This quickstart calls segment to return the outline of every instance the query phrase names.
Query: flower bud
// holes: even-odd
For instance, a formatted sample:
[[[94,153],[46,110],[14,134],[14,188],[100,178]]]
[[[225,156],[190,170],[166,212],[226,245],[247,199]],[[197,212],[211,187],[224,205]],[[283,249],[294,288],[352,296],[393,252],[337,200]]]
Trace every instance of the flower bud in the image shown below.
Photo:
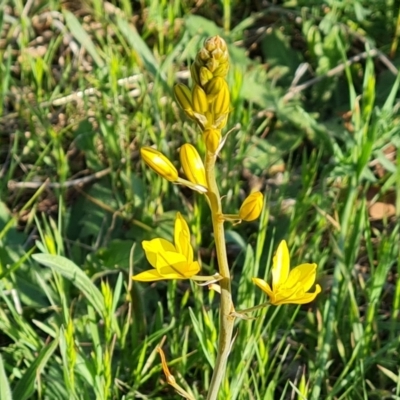
[[[158,174],[169,181],[173,182],[177,181],[178,177],[178,171],[167,157],[160,152],[150,147],[142,147],[140,151],[143,161],[152,169]]]
[[[196,149],[193,145],[187,143],[182,146],[180,150],[180,156],[182,167],[187,178],[190,182],[207,187],[207,183],[206,178],[204,165],[202,160]]]
[[[192,95],[190,89],[186,85],[179,83],[174,86],[174,91],[175,97],[179,105],[182,109],[186,111],[188,110],[192,110],[192,106],[191,101]]]
[[[220,63],[218,67],[213,71],[213,76],[216,77],[220,77],[225,78],[228,72],[229,68],[229,63],[227,62],[223,62],[225,63]]]
[[[193,110],[198,113],[200,114],[204,114],[207,112],[208,108],[208,102],[207,97],[203,89],[199,85],[195,84],[192,91],[192,98]]]
[[[191,77],[194,82],[198,84],[201,84],[199,74],[199,70],[201,66],[198,65],[196,61],[192,63],[190,67]]]
[[[220,36],[213,36],[215,37],[210,37],[205,40],[204,43],[203,48],[207,50],[209,52],[213,52],[216,48],[216,38]]]
[[[208,129],[204,131],[203,137],[206,147],[208,151],[214,154],[217,150],[219,146],[221,138],[221,131],[216,129]]]
[[[247,197],[242,204],[239,211],[239,219],[246,221],[252,221],[256,219],[260,216],[262,210],[263,204],[263,196],[261,192],[254,192]]]
[[[211,56],[210,52],[204,47],[203,47],[199,50],[198,54],[198,58],[199,56],[200,60],[204,61],[204,62],[208,60]]]
[[[212,53],[214,53],[216,49],[219,49],[223,51],[223,52],[227,52],[227,46],[225,40],[221,38],[221,37],[217,35],[206,39],[204,43],[204,48],[208,51]]]
[[[215,98],[213,105],[213,111],[214,115],[218,116],[222,114],[227,114],[229,111],[230,99],[230,95],[228,86],[226,82],[227,81],[222,80],[222,86],[219,92]]]
[[[207,96],[211,96],[214,97],[221,91],[224,85],[224,79],[220,77],[214,77],[206,84],[205,89]]]
[[[203,88],[213,77],[213,74],[205,67],[200,67],[199,72],[200,83]]]
[[[212,72],[214,72],[219,66],[219,62],[214,58],[209,58],[206,62],[206,67]]]

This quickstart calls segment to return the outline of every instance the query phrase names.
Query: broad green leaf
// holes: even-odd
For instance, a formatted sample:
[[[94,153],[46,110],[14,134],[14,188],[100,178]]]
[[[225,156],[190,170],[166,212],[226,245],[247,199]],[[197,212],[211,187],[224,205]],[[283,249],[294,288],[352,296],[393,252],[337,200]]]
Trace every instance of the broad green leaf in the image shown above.
[[[279,29],[275,29],[270,32],[268,32],[262,42],[262,50],[266,61],[273,67],[280,66],[284,66],[289,68],[290,75],[294,74],[295,71],[301,61],[299,55],[299,53],[295,51],[290,47],[289,40]]]
[[[202,38],[206,38],[212,36],[221,35],[222,29],[215,24],[215,22],[209,20],[201,16],[190,14],[185,17],[185,25],[190,35],[190,36],[201,35]]]
[[[43,265],[50,268],[72,282],[87,298],[91,304],[101,316],[105,316],[105,309],[103,297],[100,291],[90,279],[76,264],[64,257],[55,255],[45,254],[36,254],[32,256],[34,260]]]

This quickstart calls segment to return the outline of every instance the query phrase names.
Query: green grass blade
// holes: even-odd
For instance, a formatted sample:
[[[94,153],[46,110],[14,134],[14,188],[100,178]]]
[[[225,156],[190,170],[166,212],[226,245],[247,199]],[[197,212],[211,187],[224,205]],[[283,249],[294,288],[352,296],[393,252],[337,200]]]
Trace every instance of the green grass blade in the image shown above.
[[[84,47],[93,59],[97,66],[101,68],[104,67],[104,62],[98,53],[94,44],[87,32],[84,29],[81,24],[78,20],[70,11],[64,10],[64,14],[67,25],[70,31],[78,42]]]
[[[152,52],[149,48],[146,43],[141,37],[135,29],[125,20],[118,16],[117,20],[117,24],[119,28],[125,37],[128,42],[132,47],[138,54],[142,60],[144,64],[145,69],[149,72],[155,77],[160,76],[165,83],[165,76],[162,74],[160,74],[159,64]]]
[[[34,392],[34,384],[37,377],[40,374],[50,358],[58,346],[58,338],[51,343],[43,348],[39,354],[36,359],[30,366],[16,386],[13,392],[13,399],[23,400],[31,398],[31,397]]]

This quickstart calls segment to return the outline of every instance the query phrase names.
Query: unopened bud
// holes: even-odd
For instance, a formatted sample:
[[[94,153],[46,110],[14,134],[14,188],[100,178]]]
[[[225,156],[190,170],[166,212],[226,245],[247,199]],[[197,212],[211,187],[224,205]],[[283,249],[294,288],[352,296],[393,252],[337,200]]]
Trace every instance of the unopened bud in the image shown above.
[[[207,95],[207,96],[211,96],[213,98],[221,91],[224,85],[224,79],[220,77],[214,77],[209,81],[205,87],[205,91]]]
[[[201,85],[204,89],[204,87],[213,77],[213,74],[205,67],[200,67],[200,71],[199,76]]]
[[[210,152],[214,154],[217,150],[219,146],[221,138],[221,131],[217,129],[208,129],[204,131],[203,136],[204,141],[207,149]]]
[[[263,204],[263,194],[260,192],[254,192],[247,197],[242,204],[239,211],[239,219],[246,221],[252,221],[256,219],[260,216],[262,210]]]
[[[227,50],[227,46],[225,40],[221,38],[221,37],[217,35],[206,39],[204,43],[204,48],[205,48],[210,52],[214,52],[216,48],[217,49],[221,49],[224,52],[228,51]]]
[[[178,171],[167,157],[160,152],[150,147],[142,147],[140,151],[143,161],[152,169],[158,174],[169,181],[173,182],[177,181],[178,177]]]
[[[196,84],[193,88],[192,93],[192,102],[193,110],[198,113],[203,114],[207,112],[208,108],[208,102],[207,97],[204,91],[200,86]]]
[[[192,95],[190,89],[186,85],[179,83],[174,86],[174,91],[175,97],[180,107],[184,110],[192,110],[192,106],[191,101]]]
[[[214,58],[210,58],[206,61],[206,65],[208,69],[212,72],[214,72],[217,68],[219,66],[219,62],[215,59]]]
[[[229,68],[229,63],[227,62],[223,62],[223,64],[220,60],[220,63],[218,67],[213,71],[213,75],[216,77],[220,77],[225,78],[228,72]]]
[[[200,185],[207,187],[207,183],[206,178],[204,165],[202,160],[199,154],[196,149],[193,145],[187,143],[182,146],[180,150],[180,156],[182,167],[187,178],[191,182],[195,184]]]
[[[228,114],[229,110],[230,100],[230,95],[228,86],[226,82],[227,81],[222,80],[222,86],[220,90],[216,96],[213,105],[213,111],[214,115]]]
[[[190,68],[191,76],[193,81],[198,84],[201,84],[199,76],[199,72],[200,66],[198,66],[196,61],[194,62],[193,62]]]
[[[198,53],[198,57],[203,61],[207,61],[210,57],[211,56],[209,51],[204,47],[202,47]]]
[[[211,52],[215,50],[216,48],[216,37],[218,36],[214,36],[214,37],[207,38],[204,42],[204,47],[207,51]]]

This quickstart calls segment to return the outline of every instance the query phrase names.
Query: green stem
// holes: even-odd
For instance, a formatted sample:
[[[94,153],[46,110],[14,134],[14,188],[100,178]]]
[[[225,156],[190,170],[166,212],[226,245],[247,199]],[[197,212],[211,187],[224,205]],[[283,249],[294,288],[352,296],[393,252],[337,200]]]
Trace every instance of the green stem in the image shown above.
[[[220,283],[221,291],[220,314],[220,322],[219,337],[217,357],[209,390],[207,400],[213,400],[217,399],[219,390],[226,368],[227,359],[230,351],[235,317],[232,314],[234,310],[231,293],[231,278],[227,258],[222,213],[221,201],[215,175],[215,167],[216,155],[207,151],[205,163],[206,176],[208,188],[208,195],[211,211],[215,244],[220,275],[222,276]]]

